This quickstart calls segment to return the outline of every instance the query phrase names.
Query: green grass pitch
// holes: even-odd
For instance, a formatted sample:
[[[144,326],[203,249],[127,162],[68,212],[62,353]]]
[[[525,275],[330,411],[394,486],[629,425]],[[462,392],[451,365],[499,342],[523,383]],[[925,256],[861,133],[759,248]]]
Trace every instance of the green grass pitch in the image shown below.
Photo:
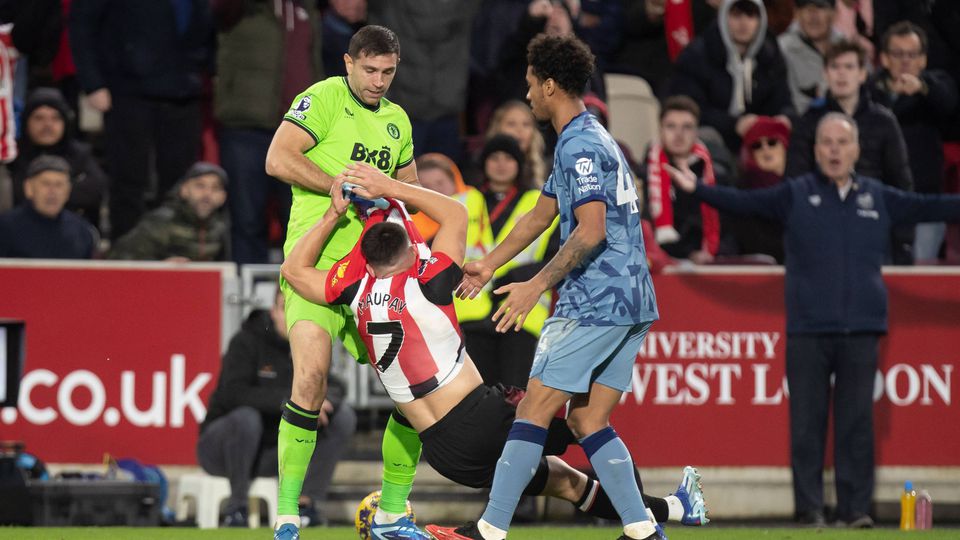
[[[690,528],[672,527],[667,531],[670,540],[800,540],[804,539],[829,540],[888,539],[911,540],[955,540],[960,538],[960,530],[956,529],[905,532],[894,529],[850,530],[779,528],[735,528],[708,526],[704,528]],[[233,530],[223,529],[204,530],[180,528],[21,528],[0,527],[0,540],[108,540],[119,539],[142,540],[268,540],[272,535],[268,529]],[[511,529],[510,540],[614,540],[622,533],[618,528],[577,527],[530,527],[518,526]],[[302,540],[356,540],[357,536],[352,527],[307,528],[302,533]]]

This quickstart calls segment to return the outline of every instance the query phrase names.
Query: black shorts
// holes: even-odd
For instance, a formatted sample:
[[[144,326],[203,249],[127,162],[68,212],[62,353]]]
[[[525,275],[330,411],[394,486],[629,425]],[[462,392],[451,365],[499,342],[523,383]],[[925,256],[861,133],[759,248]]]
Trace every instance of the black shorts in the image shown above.
[[[459,484],[476,488],[489,488],[492,483],[498,459],[501,455],[516,414],[516,408],[505,400],[503,388],[480,385],[469,394],[442,419],[419,434],[423,447],[422,453],[427,462],[443,476]],[[575,439],[563,419],[555,419],[551,424],[544,450],[544,456],[562,454]],[[524,494],[540,494],[545,486],[548,472],[545,458],[542,458],[538,470],[526,489]]]

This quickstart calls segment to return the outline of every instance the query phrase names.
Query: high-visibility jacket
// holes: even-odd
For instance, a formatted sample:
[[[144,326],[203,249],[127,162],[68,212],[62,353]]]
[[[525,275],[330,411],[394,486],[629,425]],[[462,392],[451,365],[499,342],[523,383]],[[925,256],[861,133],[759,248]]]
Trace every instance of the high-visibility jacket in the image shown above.
[[[512,259],[495,271],[493,278],[475,299],[462,301],[456,304],[458,319],[462,322],[481,320],[492,315],[494,306],[491,294],[494,282],[516,267],[543,261],[552,235],[560,222],[557,217],[552,224],[536,239]],[[521,195],[517,203],[498,234],[493,239],[488,214],[484,214],[485,221],[482,226],[489,232],[491,240],[484,254],[503,241],[516,225],[517,221],[524,215],[533,210],[540,195],[539,190],[529,190]],[[525,319],[523,329],[538,337],[545,320],[549,315],[551,303],[551,292],[546,290],[541,296],[538,302]],[[470,251],[471,232],[468,226],[468,254]],[[473,234],[474,238],[483,238],[482,234]],[[471,259],[468,255],[465,262],[478,258]],[[469,205],[467,214],[471,213]],[[474,222],[471,216],[471,227]]]
[[[481,259],[494,247],[494,241],[485,199],[482,193],[469,186],[465,191],[450,196],[461,202],[467,208],[468,220],[464,264]],[[490,285],[489,283],[475,299],[462,300],[455,297],[454,304],[459,323],[480,320],[489,315],[492,305],[492,301],[489,294]]]

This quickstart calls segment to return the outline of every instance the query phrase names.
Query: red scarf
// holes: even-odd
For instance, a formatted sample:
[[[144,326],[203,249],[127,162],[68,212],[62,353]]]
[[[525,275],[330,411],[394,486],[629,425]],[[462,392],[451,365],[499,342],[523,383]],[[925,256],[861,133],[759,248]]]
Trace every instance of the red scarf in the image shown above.
[[[663,166],[669,162],[666,154],[661,145],[655,142],[651,146],[647,156],[647,185],[649,208],[654,223],[656,240],[661,244],[679,241],[679,234],[674,227],[674,218],[671,193],[672,183],[668,173]],[[705,204],[701,204],[702,234],[702,249],[716,256],[719,246],[719,237],[720,229],[718,212]],[[702,182],[706,185],[715,185],[715,179],[712,159],[708,150],[704,144],[698,141],[693,147],[691,153],[704,162],[704,168]]]
[[[674,62],[682,50],[692,41],[694,34],[692,11],[690,0],[665,0],[664,25],[669,57]]]

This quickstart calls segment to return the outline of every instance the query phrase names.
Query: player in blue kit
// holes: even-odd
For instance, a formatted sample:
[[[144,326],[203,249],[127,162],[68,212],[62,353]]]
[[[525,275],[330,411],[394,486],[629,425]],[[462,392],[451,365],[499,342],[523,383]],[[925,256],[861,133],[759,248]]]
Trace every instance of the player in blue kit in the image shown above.
[[[491,279],[493,272],[537,238],[559,214],[562,246],[554,258],[530,281],[505,285],[494,293],[509,295],[493,317],[499,331],[520,330],[524,320],[543,292],[557,286],[559,299],[553,316],[543,326],[527,388],[497,465],[489,502],[480,520],[455,529],[429,525],[426,530],[440,540],[504,540],[519,498],[537,467],[551,420],[559,408],[570,401],[567,423],[584,450],[624,525],[623,539],[654,540],[666,538],[645,508],[633,472],[634,466],[628,450],[609,423],[610,414],[630,385],[635,358],[652,322],[658,319],[655,295],[642,240],[637,194],[626,161],[614,140],[593,116],[586,112],[581,98],[594,68],[594,56],[577,38],[540,35],[529,43],[527,79],[532,112],[540,120],[549,120],[559,135],[552,172],[533,211],[524,216],[501,244],[480,260],[467,264],[458,295],[471,298]]]

